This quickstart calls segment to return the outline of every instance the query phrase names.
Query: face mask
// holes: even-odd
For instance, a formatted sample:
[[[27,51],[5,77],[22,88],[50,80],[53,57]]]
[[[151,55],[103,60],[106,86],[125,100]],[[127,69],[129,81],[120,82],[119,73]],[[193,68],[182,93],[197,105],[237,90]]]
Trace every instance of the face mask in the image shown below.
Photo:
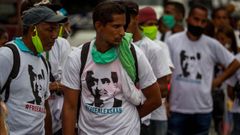
[[[176,22],[173,15],[163,15],[162,18],[162,23],[169,29],[171,29],[175,26]]]
[[[143,26],[141,27],[142,29],[143,34],[152,40],[155,40],[156,38],[158,29],[157,26]]]
[[[188,24],[188,32],[197,37],[200,37],[204,31],[204,28],[198,26],[194,26],[190,24]]]
[[[59,37],[63,37],[63,26],[61,25],[59,29],[58,37],[59,35]]]
[[[44,51],[41,40],[38,35],[38,33],[36,27],[34,29],[35,34],[36,35],[32,36],[32,42],[34,45],[37,52],[38,53],[42,53]]]

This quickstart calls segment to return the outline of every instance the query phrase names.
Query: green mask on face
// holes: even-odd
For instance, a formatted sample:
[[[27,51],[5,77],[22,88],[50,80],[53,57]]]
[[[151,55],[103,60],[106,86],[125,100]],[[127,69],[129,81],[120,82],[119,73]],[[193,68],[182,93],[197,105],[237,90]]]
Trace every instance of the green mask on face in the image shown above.
[[[155,40],[156,38],[158,29],[157,26],[143,26],[141,27],[142,29],[143,34],[152,40]]]
[[[36,27],[34,29],[35,34],[36,35],[32,36],[32,41],[34,45],[37,52],[38,53],[42,53],[44,51],[41,40],[38,35],[38,33]]]
[[[162,23],[169,29],[171,29],[175,26],[176,22],[173,15],[166,15],[166,14],[162,16]]]

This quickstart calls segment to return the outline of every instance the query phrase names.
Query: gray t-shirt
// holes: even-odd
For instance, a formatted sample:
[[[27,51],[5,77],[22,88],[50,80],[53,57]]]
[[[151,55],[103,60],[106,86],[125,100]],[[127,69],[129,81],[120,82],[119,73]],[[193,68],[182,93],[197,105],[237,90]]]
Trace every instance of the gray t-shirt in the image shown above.
[[[186,32],[182,32],[176,34],[172,36],[166,41],[169,46],[170,54],[172,60],[175,67],[172,75],[171,88],[170,103],[171,111],[183,113],[207,113],[212,111],[212,105],[211,88],[212,84],[213,76],[214,65],[221,64],[226,67],[234,60],[234,56],[227,50],[216,40],[212,38],[202,35],[198,41],[192,41],[187,37]]]

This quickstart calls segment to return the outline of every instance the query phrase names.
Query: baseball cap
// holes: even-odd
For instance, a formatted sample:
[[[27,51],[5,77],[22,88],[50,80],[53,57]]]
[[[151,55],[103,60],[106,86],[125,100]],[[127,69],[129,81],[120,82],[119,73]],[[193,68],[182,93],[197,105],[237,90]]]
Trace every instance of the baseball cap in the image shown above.
[[[155,12],[153,8],[149,7],[145,7],[139,10],[139,23],[143,23],[149,20],[157,20],[156,12]]]
[[[58,15],[52,10],[49,8],[45,6],[36,6],[38,7],[33,7],[23,12],[23,16],[22,17],[23,21],[23,25],[28,26],[40,23],[41,22],[58,23],[66,22],[67,21],[67,17],[66,16]]]

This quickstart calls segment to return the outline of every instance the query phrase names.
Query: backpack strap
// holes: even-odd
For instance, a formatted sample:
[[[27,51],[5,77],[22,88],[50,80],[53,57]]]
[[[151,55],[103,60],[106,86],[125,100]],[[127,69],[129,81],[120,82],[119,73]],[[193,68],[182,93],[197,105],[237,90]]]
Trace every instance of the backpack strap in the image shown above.
[[[0,92],[1,95],[4,91],[5,90],[6,90],[5,93],[5,97],[4,102],[8,102],[7,101],[9,97],[10,89],[10,85],[12,80],[15,79],[18,74],[20,66],[20,57],[17,47],[13,44],[7,44],[2,47],[7,47],[11,49],[13,53],[13,66],[11,71],[8,77],[6,82],[3,86]]]
[[[135,63],[136,73],[136,77],[135,84],[139,81],[138,70],[138,62],[135,48],[133,44],[132,43],[130,49],[134,59]]]
[[[90,42],[85,43],[82,47],[81,54],[81,65],[79,77],[80,77],[80,89],[82,89],[81,78],[83,72],[87,59],[90,46]],[[80,92],[78,100],[77,111],[77,126],[78,124],[79,114],[80,110],[81,96],[81,92]]]
[[[40,55],[41,59],[43,62],[46,68],[48,74],[49,72],[48,69],[49,71],[48,65],[51,65],[49,64],[48,63],[45,58],[41,55],[41,57]]]

